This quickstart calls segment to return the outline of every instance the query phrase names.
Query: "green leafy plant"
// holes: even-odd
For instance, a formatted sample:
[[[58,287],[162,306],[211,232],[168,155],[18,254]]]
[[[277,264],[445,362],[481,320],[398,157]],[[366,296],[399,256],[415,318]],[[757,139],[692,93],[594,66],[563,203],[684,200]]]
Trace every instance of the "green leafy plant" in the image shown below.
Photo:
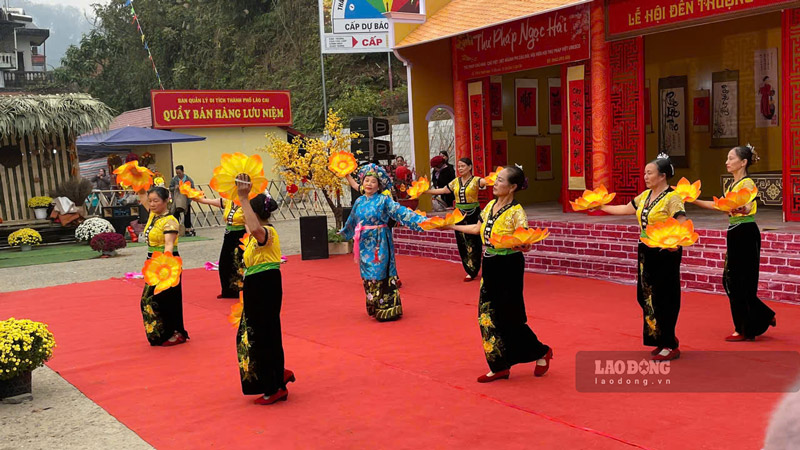
[[[339,234],[335,228],[330,227],[329,226],[327,235],[327,239],[329,243],[338,243],[345,242],[345,240],[343,236]]]

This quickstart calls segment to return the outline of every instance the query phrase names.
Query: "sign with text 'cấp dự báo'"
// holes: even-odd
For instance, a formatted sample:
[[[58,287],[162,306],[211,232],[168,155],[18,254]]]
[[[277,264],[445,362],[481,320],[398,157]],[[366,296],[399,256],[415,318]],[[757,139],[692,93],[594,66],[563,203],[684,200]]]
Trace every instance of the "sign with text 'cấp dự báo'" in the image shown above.
[[[787,7],[791,4],[798,4],[797,0],[608,0],[606,9],[608,37],[613,38],[620,38],[638,34],[654,32],[666,29],[692,25],[699,23],[715,21]]]
[[[495,26],[479,31],[458,36],[454,38],[457,69],[456,78],[460,80],[467,80],[583,60],[590,57],[589,34],[590,29],[589,4],[582,4]]]
[[[271,126],[292,126],[291,100],[289,91],[234,90],[155,90],[151,92],[151,104],[153,127],[159,129]]]

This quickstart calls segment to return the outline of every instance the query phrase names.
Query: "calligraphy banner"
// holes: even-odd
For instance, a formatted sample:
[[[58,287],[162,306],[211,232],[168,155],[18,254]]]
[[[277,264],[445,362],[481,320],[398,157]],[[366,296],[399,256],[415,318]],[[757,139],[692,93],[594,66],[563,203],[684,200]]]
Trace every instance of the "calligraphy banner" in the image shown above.
[[[508,147],[508,132],[493,132],[492,137],[492,146],[491,163],[492,173],[497,166],[506,166],[508,163],[507,151]]]
[[[755,50],[754,73],[754,78],[756,89],[755,97],[756,123],[756,128],[774,127],[778,126],[779,118],[778,97],[778,51],[776,47],[771,49],[759,50]]]
[[[739,74],[737,70],[712,73],[712,128],[711,147],[732,147],[739,144],[738,120],[738,84]]]
[[[468,80],[493,75],[526,70],[588,59],[590,55],[589,47],[590,9],[588,4],[581,4],[491,27],[454,38],[454,46],[456,70],[454,74],[457,80]]]
[[[537,137],[535,143],[536,171],[535,180],[553,180],[552,155],[551,137]]]
[[[484,103],[483,82],[474,82],[468,84],[469,113],[470,141],[471,157],[475,170],[476,175],[483,174],[485,169],[485,150],[486,124],[484,110]]]
[[[568,190],[586,190],[585,173],[586,126],[585,121],[585,72],[584,65],[567,67],[567,94],[566,98],[567,104],[567,114],[568,172]]]
[[[515,104],[516,126],[516,135],[539,135],[538,118],[538,79],[515,79],[515,94],[516,100]]]
[[[502,76],[492,76],[490,79],[489,89],[491,120],[492,127],[503,127],[503,115],[502,92]]]
[[[659,79],[659,152],[668,154],[674,165],[680,167],[688,167],[687,152],[687,142],[688,134],[686,130],[688,76],[678,76]]]
[[[695,25],[701,23],[722,20],[727,20],[747,15],[781,9],[792,3],[796,3],[796,0],[698,0],[694,1],[678,0],[607,0],[606,14],[608,38],[615,39]]]
[[[268,126],[292,126],[291,100],[289,91],[199,90],[153,90],[151,94],[151,107],[153,128],[162,129],[233,127]]]
[[[562,97],[561,78],[548,78],[549,98],[549,126],[548,130],[549,134],[561,134],[562,130]]]
[[[710,90],[697,90],[694,95],[693,108],[693,128],[695,132],[709,132],[710,116]]]

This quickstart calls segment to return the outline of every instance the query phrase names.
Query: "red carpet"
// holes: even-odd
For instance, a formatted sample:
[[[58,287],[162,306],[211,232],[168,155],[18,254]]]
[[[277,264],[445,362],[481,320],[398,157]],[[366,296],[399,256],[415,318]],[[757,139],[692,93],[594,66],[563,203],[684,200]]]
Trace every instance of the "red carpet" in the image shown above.
[[[578,393],[575,382],[575,353],[580,350],[641,350],[640,315],[633,287],[585,279],[527,274],[525,287],[530,323],[541,339],[556,350],[551,371],[543,378],[532,377],[532,364],[514,367],[510,380],[481,385],[474,378],[487,371],[476,318],[478,283],[463,283],[460,265],[412,257],[398,257],[405,316],[396,323],[378,323],[367,317],[357,268],[349,257],[307,262],[293,256],[283,268],[284,283],[283,328],[287,367],[297,372],[297,382],[289,385],[289,402],[267,407],[252,405],[252,397],[241,396],[234,344],[235,331],[226,320],[231,301],[219,301],[217,273],[190,269],[184,277],[184,308],[190,343],[172,348],[152,348],[146,343],[138,306],[141,282],[114,280],[0,294],[0,317],[23,317],[49,323],[59,345],[49,366],[158,449],[213,448],[650,448],[760,448],[771,409],[781,394],[711,393]],[[721,339],[732,331],[726,297],[685,292],[678,330],[684,355],[676,364],[689,359],[694,350],[789,350],[800,349],[800,307],[773,303],[780,324],[757,343],[726,343]]]

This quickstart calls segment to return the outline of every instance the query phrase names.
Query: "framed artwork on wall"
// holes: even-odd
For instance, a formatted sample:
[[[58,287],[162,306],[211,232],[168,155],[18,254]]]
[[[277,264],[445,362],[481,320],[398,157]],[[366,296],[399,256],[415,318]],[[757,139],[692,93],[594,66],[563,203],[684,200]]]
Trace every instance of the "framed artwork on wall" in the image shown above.
[[[561,78],[548,78],[548,91],[549,99],[548,103],[549,109],[549,134],[562,134],[562,93]]]
[[[668,154],[676,167],[688,167],[687,149],[688,145],[688,134],[686,130],[688,77],[683,75],[658,79],[659,91],[658,101],[659,119],[659,152]]]
[[[538,110],[538,79],[515,79],[515,113],[516,135],[539,135]]]
[[[712,73],[712,115],[711,128],[712,132],[711,141],[711,147],[733,147],[739,145],[738,90],[739,71],[727,71]]]
[[[490,79],[489,90],[490,102],[491,124],[492,127],[503,127],[502,79],[502,76],[491,76]]]

